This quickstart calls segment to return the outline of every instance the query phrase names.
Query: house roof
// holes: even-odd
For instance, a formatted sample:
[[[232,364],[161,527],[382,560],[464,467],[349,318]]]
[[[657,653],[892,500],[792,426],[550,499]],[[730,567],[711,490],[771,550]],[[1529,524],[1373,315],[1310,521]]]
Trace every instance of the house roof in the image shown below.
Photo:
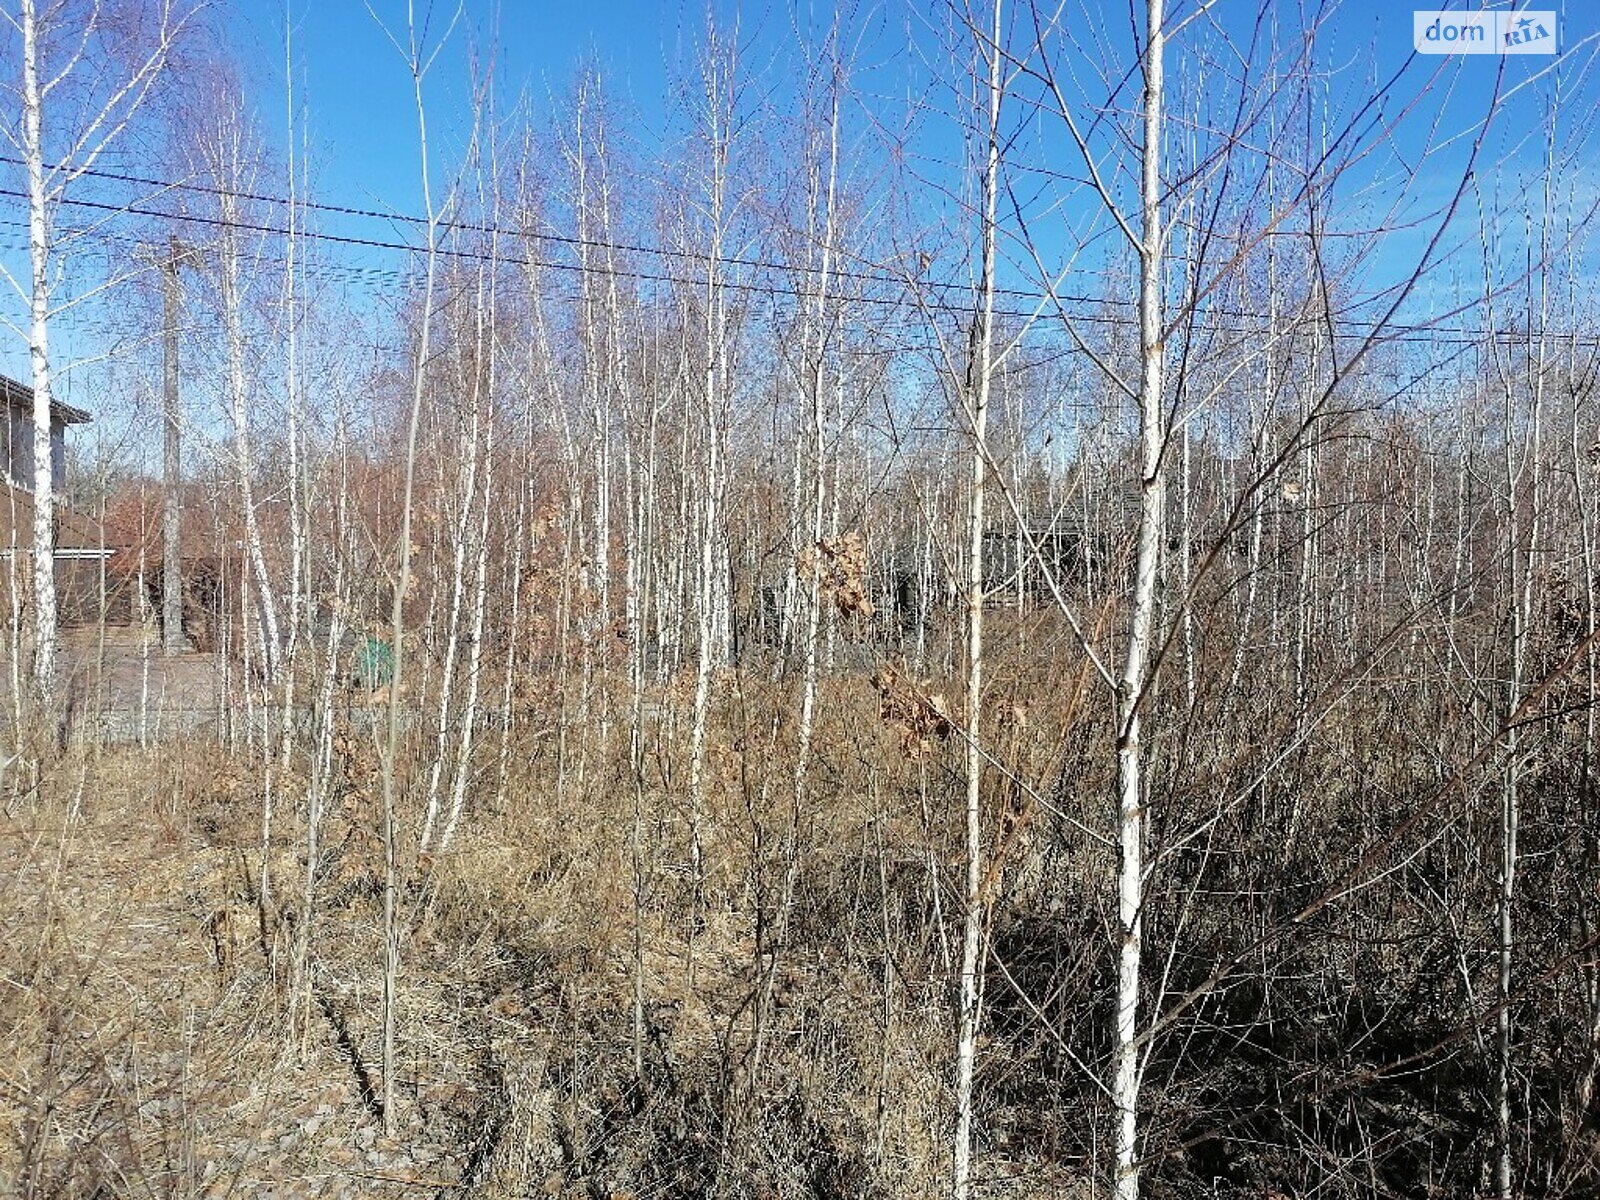
[[[0,375],[0,398],[7,407],[31,408],[34,396],[32,388],[4,375]],[[88,423],[91,419],[90,413],[59,401],[52,401],[51,408],[52,418],[66,425]]]

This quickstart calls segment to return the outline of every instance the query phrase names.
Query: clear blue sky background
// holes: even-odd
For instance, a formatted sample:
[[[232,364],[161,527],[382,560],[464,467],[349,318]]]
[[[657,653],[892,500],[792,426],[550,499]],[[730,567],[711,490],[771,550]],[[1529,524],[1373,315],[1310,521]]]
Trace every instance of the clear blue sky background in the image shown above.
[[[649,114],[662,110],[669,64],[680,60],[690,45],[681,17],[671,5],[637,0],[596,0],[590,3],[547,3],[539,0],[468,4],[425,87],[443,164],[458,153],[467,134],[472,97],[472,63],[492,59],[501,103],[526,95],[536,109],[547,109],[550,97],[566,91],[586,56],[598,61],[618,94]],[[329,200],[359,206],[419,212],[417,127],[406,64],[361,0],[287,0],[294,22],[295,50],[319,183]],[[253,20],[239,31],[239,48],[253,65],[253,84],[269,88],[281,106],[267,114],[282,139],[283,7],[269,2],[251,5]],[[376,0],[372,9],[404,40],[405,4]],[[453,5],[434,0],[431,39],[437,41]]]
[[[692,74],[709,16],[726,29],[739,24],[746,68],[762,89],[781,94],[800,39],[819,37],[836,9],[824,0],[762,0],[756,3],[601,0],[579,3],[542,0],[470,0],[426,86],[436,166],[448,171],[468,136],[473,63],[493,60],[500,107],[525,97],[537,117],[561,105],[582,62],[595,63],[627,123],[633,149],[647,160],[672,122],[674,84]],[[420,212],[416,127],[404,62],[361,0],[288,0],[319,200],[404,213]],[[1499,71],[1504,90],[1549,67],[1548,57],[1418,59],[1395,94],[1399,101],[1423,94],[1390,147],[1368,161],[1350,182],[1393,186],[1403,178],[1427,139],[1468,129],[1479,117]],[[949,67],[934,62],[949,8],[939,0],[878,0],[841,7],[858,33],[856,83],[888,120],[917,98],[948,105],[932,78]],[[1344,0],[1324,28],[1322,58],[1332,110],[1353,114],[1411,52],[1413,4],[1398,5],[1389,0]],[[284,5],[271,0],[251,0],[237,34],[269,138],[281,141]],[[1506,106],[1485,152],[1505,187],[1515,186],[1541,154],[1548,85],[1527,86]],[[1067,19],[1086,47],[1125,49],[1129,43],[1129,5],[1119,0],[1072,0]],[[1589,59],[1600,30],[1600,2],[1558,4],[1561,41]],[[1414,188],[1420,204],[1437,198],[1465,160],[1464,140],[1432,159]],[[960,141],[931,120],[920,151],[932,159],[956,158]],[[1213,12],[1242,35],[1257,6],[1252,0],[1220,0]],[[448,0],[417,0],[436,40],[454,7]],[[372,0],[373,10],[403,38],[406,6],[402,0]],[[1593,83],[1569,98],[1569,121],[1600,103]],[[1181,60],[1185,43],[1179,40],[1177,108],[1186,102]],[[1179,0],[1177,15],[1194,9],[1194,0]],[[1286,23],[1298,4],[1282,5]]]
[[[710,13],[724,27],[740,22],[751,70],[781,70],[797,29],[815,37],[835,9],[825,1],[694,4],[663,0],[470,0],[429,83],[430,110],[446,152],[460,143],[471,96],[468,61],[493,55],[501,100],[526,94],[537,108],[567,91],[580,62],[597,62],[615,96],[642,116],[646,128],[660,129],[670,102],[671,81],[691,69]],[[415,210],[417,203],[415,126],[405,65],[361,0],[286,0],[293,19],[303,97],[329,198]],[[1344,0],[1327,28],[1325,63],[1340,73],[1334,89],[1393,71],[1410,52],[1413,4],[1398,5],[1389,0]],[[861,59],[881,85],[926,75],[912,57],[935,50],[933,27],[946,20],[939,0],[882,0],[853,7],[862,28]],[[283,6],[270,0],[241,3],[249,18],[237,26],[238,48],[253,70],[252,83],[281,96]],[[1085,0],[1073,6],[1086,43],[1098,35],[1126,44],[1128,6],[1115,0]],[[1600,4],[1583,0],[1559,5],[1562,39],[1568,46],[1600,32]],[[1487,56],[1451,60],[1462,71],[1457,96],[1466,115],[1474,92],[1488,86],[1502,60]],[[405,5],[401,0],[372,0],[376,14],[403,37]],[[438,33],[453,10],[448,0],[417,0]],[[1252,15],[1254,2],[1220,0],[1217,10],[1227,23]],[[1510,82],[1548,64],[1546,58],[1505,59]],[[271,126],[282,125],[282,109],[263,113]],[[908,51],[908,34],[920,43]],[[1177,4],[1180,15],[1194,4]]]
[[[624,147],[647,165],[675,125],[675,89],[692,77],[709,20],[740,31],[745,72],[781,112],[806,40],[819,40],[836,10],[827,0],[713,0],[710,6],[694,0],[469,0],[426,85],[437,178],[443,178],[459,157],[471,125],[473,64],[492,60],[501,111],[525,98],[538,122],[562,108],[582,63],[595,63],[626,130]],[[262,134],[281,154],[285,137],[283,38],[286,12],[294,27],[295,76],[311,151],[315,200],[408,215],[421,211],[415,117],[406,65],[362,0],[230,0],[220,8],[255,98]],[[1415,212],[1440,202],[1458,176],[1468,145],[1457,140],[1412,177],[1424,142],[1472,128],[1500,74],[1502,90],[1549,69],[1548,57],[1482,57],[1415,61],[1390,107],[1421,96],[1390,143],[1351,175],[1350,189],[1371,183],[1374,197],[1410,188]],[[846,25],[855,31],[853,82],[865,105],[890,122],[920,101],[947,113],[958,106],[949,91],[956,76],[941,45],[951,12],[944,0],[845,0]],[[1411,53],[1413,6],[1385,0],[1343,0],[1324,29],[1320,60],[1333,113],[1353,114]],[[1538,177],[1550,90],[1548,79],[1523,88],[1504,109],[1484,154],[1484,186],[1519,187]],[[1581,206],[1600,196],[1600,166],[1586,122],[1600,106],[1595,79],[1568,91],[1557,151],[1569,157],[1559,182]],[[1126,0],[1067,0],[1066,20],[1090,60],[1130,61],[1130,7]],[[1600,76],[1593,61],[1600,33],[1600,0],[1556,4],[1562,44],[1579,48],[1568,74]],[[917,149],[928,175],[948,187],[962,147],[952,123],[929,116]],[[1425,232],[1398,232],[1367,282],[1377,288],[1421,252]],[[1185,69],[1193,28],[1179,40],[1173,55],[1175,112],[1191,102],[1194,88],[1222,91],[1220,83]],[[1410,318],[1450,305],[1450,278],[1479,284],[1482,261],[1469,249],[1458,272],[1443,271]],[[323,230],[399,240],[416,237],[405,225],[324,217]],[[1058,126],[1028,150],[1036,160],[1074,172],[1079,165]],[[1258,8],[1254,0],[1220,0],[1211,12],[1240,36]],[[405,266],[401,254],[327,248],[334,260],[391,270]],[[454,7],[448,0],[416,0],[436,42]],[[378,17],[404,38],[405,0],[370,0]],[[0,370],[26,372],[24,347],[7,338]],[[65,353],[95,351],[66,328],[59,343]],[[1454,236],[1468,246],[1477,229],[1463,224]],[[281,179],[268,175],[256,186],[281,192]],[[1196,0],[1177,0],[1177,15],[1194,10]],[[1025,21],[1026,7],[1008,4],[1016,20]]]

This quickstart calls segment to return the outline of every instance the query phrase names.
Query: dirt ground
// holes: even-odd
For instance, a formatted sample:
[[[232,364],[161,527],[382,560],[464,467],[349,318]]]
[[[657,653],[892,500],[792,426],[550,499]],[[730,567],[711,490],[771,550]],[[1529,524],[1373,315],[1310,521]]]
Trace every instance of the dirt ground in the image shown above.
[[[107,629],[103,639],[96,630],[73,631],[64,640],[62,675],[80,706],[101,711],[137,712],[142,708],[153,713],[175,710],[208,709],[214,711],[224,695],[225,679],[216,655],[186,651],[174,656],[166,656],[154,636],[135,629]]]
[[[154,634],[135,628],[113,627],[105,630],[79,629],[64,632],[57,675],[66,704],[67,734],[78,740],[109,744],[143,743],[190,732],[215,724],[230,711],[229,696],[234,689],[217,655],[187,651],[171,656],[164,654]],[[0,645],[0,678],[10,678],[13,667],[9,646]]]

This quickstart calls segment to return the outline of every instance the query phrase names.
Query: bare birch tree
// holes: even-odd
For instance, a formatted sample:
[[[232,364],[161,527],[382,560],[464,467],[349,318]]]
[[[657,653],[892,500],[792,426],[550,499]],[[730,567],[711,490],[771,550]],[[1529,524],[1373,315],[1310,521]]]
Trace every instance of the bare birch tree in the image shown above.
[[[400,524],[391,583],[389,630],[392,664],[381,753],[382,835],[384,854],[383,913],[384,951],[381,1048],[382,1112],[386,1133],[396,1128],[396,1099],[398,995],[401,945],[400,888],[399,762],[404,695],[407,627],[405,605],[412,578],[413,530],[416,464],[430,350],[441,233],[454,193],[438,204],[432,186],[424,80],[460,16],[459,5],[439,40],[429,47],[424,41],[425,27],[419,26],[414,4],[408,2],[404,43],[387,29],[383,30],[407,64],[418,131],[419,175],[425,218],[419,321],[412,350],[410,391],[406,425]]]
[[[27,298],[29,311],[28,341],[33,390],[33,485],[32,576],[34,639],[31,677],[34,694],[48,712],[57,694],[57,603],[55,581],[55,488],[52,437],[55,375],[50,338],[51,319],[83,298],[56,296],[53,290],[63,244],[55,225],[56,214],[69,188],[90,172],[125,131],[160,78],[174,44],[193,15],[193,8],[156,0],[144,21],[132,24],[138,35],[129,37],[121,14],[103,10],[98,1],[81,11],[58,5],[41,12],[36,0],[19,0],[19,10],[4,17],[21,36],[21,129],[10,134],[25,160],[30,278],[25,288],[7,273],[8,280]],[[110,83],[84,90],[69,85],[86,76],[100,76],[106,40],[121,40],[129,66],[121,76],[109,72]]]
[[[983,993],[982,946],[985,930],[982,784],[986,757],[983,745],[983,695],[986,513],[985,502],[989,466],[988,413],[995,366],[994,327],[997,242],[997,212],[1001,187],[1001,115],[1003,92],[1002,2],[995,0],[984,28],[972,23],[977,63],[983,67],[982,165],[978,190],[979,218],[979,274],[960,400],[972,440],[965,585],[965,859],[956,1074],[957,1113],[952,1194],[962,1200],[971,1194],[973,1119],[973,1081]]]

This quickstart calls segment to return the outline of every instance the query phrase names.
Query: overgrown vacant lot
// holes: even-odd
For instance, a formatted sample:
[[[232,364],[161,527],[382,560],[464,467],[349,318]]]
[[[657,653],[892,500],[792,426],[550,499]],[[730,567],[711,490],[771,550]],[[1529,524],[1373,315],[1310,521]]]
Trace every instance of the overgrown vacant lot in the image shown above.
[[[796,716],[763,678],[723,677],[716,690],[698,888],[686,860],[690,811],[671,784],[687,765],[663,696],[639,785],[624,726],[586,725],[510,747],[503,766],[491,741],[455,842],[403,869],[394,1128],[381,1132],[382,853],[370,710],[347,707],[335,739],[308,948],[303,951],[306,823],[288,798],[304,781],[280,779],[266,902],[261,895],[261,762],[246,748],[78,749],[50,761],[39,780],[7,778],[0,1036],[18,1052],[5,1070],[4,1171],[28,1196],[426,1195],[935,1197],[946,1190],[962,832],[950,802],[961,747],[938,716],[942,686],[888,669],[846,674],[823,690],[816,721],[818,790],[803,811],[790,803]],[[1375,704],[1323,729],[1285,776],[1281,807],[1216,808],[1205,796],[1231,779],[1231,756],[1179,742],[1157,748],[1154,762],[1195,781],[1169,805],[1178,820],[1214,815],[1207,841],[1164,864],[1146,918],[1164,967],[1146,1002],[1178,1017],[1148,1066],[1155,1122],[1145,1180],[1152,1196],[1374,1195],[1468,1195],[1486,1171],[1495,1128],[1485,1061],[1494,1019],[1479,1000],[1487,934],[1464,931],[1493,884],[1464,872],[1475,819],[1437,794],[1431,771],[1406,780],[1391,713]],[[995,829],[977,1103],[982,1196],[1096,1195],[1094,1157],[1110,1117],[1097,1079],[1109,1052],[1114,856],[1084,831],[1112,819],[1093,763],[1105,721],[1067,695],[996,712],[991,745],[1015,789],[986,798]],[[1593,1182],[1594,1132],[1563,1097],[1592,1070],[1588,956],[1536,897],[1595,883],[1559,833],[1556,763],[1536,783],[1525,927],[1541,972],[1522,992],[1530,1152],[1545,1156],[1551,1193],[1580,1194]],[[1348,791],[1363,744],[1389,747],[1385,776]],[[1409,819],[1408,851],[1371,860],[1372,849]],[[566,706],[547,692],[527,723],[549,730]],[[403,811],[411,828],[423,818],[420,771]],[[999,658],[1001,679],[1026,670]]]
[[[1380,0],[1078,0],[682,0],[664,5],[278,0],[0,0],[0,194],[17,235],[0,247],[0,1172],[25,1200],[333,1196],[617,1200],[1592,1200],[1600,1189],[1600,214],[1596,5],[1415,14]]]
[[[11,793],[4,830],[3,1039],[20,1052],[6,1076],[4,1172],[36,1196],[430,1194],[456,1186],[483,1195],[701,1194],[711,1185],[855,1194],[881,1170],[914,1183],[939,1158],[942,997],[938,986],[883,991],[838,942],[832,956],[803,954],[771,979],[755,954],[748,878],[739,879],[750,828],[728,828],[715,838],[714,892],[689,931],[663,905],[641,913],[638,944],[627,838],[633,815],[578,786],[566,802],[539,786],[472,820],[457,850],[408,890],[396,1130],[383,1137],[375,1081],[382,960],[381,860],[364,748],[352,738],[317,893],[317,930],[304,993],[293,985],[303,831],[285,822],[271,845],[275,899],[260,903],[260,815],[239,760],[205,746],[79,753],[54,762],[39,786]],[[746,1026],[755,992],[766,986],[774,1014],[759,1095]],[[873,817],[864,810],[841,818],[837,868],[856,872]],[[816,898],[827,906],[872,904],[870,932],[878,931],[878,901],[839,895],[837,878]],[[635,979],[642,988],[643,1037],[635,1041]],[[885,1043],[883,1019],[899,1026]]]

